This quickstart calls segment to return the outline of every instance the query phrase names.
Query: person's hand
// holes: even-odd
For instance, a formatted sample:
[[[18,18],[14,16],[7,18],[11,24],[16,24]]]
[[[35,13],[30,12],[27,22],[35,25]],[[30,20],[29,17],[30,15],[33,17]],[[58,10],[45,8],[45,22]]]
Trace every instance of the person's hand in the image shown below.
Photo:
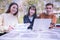
[[[53,29],[51,28],[55,27],[55,24],[51,23],[49,29]]]
[[[9,25],[8,31],[10,31],[14,29],[13,26],[11,26]]]

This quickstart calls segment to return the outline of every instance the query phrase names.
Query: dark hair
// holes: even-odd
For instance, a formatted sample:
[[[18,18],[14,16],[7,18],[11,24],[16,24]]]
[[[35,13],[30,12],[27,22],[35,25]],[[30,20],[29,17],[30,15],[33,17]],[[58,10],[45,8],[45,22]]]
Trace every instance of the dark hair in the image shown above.
[[[34,15],[32,16],[35,17],[36,17],[36,7],[33,5],[29,7],[28,12],[28,17],[30,14],[30,10],[32,7],[35,11]]]
[[[17,5],[17,7],[18,7],[18,4],[13,2],[13,3],[10,4],[8,10],[7,9],[6,13],[10,13],[11,6],[13,5]],[[17,12],[14,14],[12,15],[17,15],[18,11],[18,8],[17,8]]]
[[[48,3],[44,6],[49,6],[50,4],[53,8],[53,4],[52,3]]]

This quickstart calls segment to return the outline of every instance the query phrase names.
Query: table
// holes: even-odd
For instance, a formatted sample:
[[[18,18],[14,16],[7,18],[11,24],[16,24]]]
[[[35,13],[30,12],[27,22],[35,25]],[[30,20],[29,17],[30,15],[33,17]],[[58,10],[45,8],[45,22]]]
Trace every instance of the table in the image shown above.
[[[41,31],[28,30],[26,29],[28,28],[24,28],[18,27],[14,30],[13,30],[10,32],[0,37],[0,40],[60,40],[60,28],[56,28],[43,31],[39,30]],[[25,26],[24,25],[24,27],[25,27]],[[23,31],[23,29],[24,29],[24,30]]]

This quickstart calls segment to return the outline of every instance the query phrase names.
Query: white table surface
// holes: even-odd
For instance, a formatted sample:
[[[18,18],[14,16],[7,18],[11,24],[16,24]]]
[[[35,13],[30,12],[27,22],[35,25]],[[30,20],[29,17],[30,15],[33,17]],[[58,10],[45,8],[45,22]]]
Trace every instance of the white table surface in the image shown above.
[[[0,40],[60,40],[60,28],[57,28],[48,30],[42,31],[38,31],[28,30],[25,28],[24,27],[26,26],[22,27],[21,28],[22,24],[20,27],[14,28],[16,29],[0,37]]]

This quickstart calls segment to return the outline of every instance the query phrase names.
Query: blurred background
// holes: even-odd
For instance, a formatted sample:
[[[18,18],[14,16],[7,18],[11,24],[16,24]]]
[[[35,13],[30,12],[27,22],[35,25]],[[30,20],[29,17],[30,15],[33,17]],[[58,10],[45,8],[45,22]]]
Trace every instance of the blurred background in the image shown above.
[[[15,2],[19,5],[19,14],[18,12],[19,17],[18,15],[19,23],[23,23],[23,16],[27,14],[29,6],[34,5],[36,6],[37,10],[37,15],[39,15],[42,11],[43,13],[44,8],[46,3],[53,3],[54,5],[54,13],[55,13],[58,20],[57,19],[57,23],[60,23],[60,0],[0,0],[0,14],[5,13],[8,8],[10,3]]]

